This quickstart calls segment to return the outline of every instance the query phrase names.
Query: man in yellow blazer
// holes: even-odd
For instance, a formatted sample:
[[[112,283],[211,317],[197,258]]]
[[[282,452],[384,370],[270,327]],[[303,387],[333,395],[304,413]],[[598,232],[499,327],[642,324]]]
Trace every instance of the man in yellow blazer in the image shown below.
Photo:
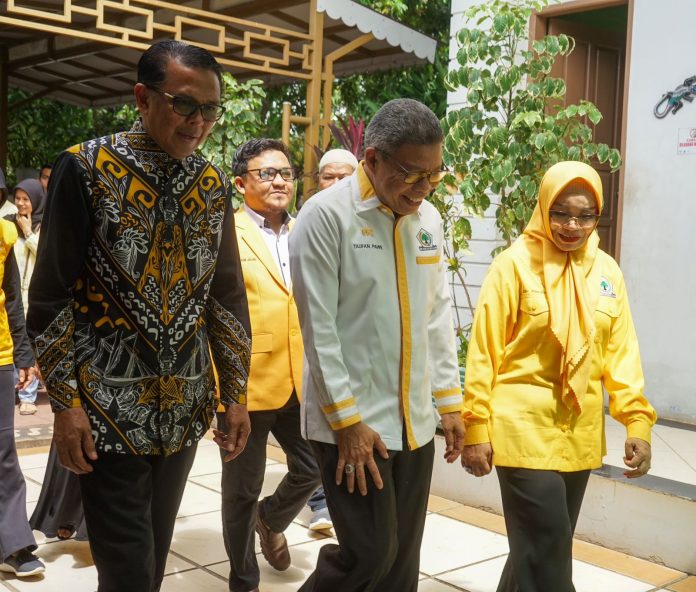
[[[258,591],[259,571],[254,548],[254,529],[258,533],[263,554],[272,567],[281,571],[290,567],[290,556],[283,532],[296,516],[321,482],[319,470],[309,445],[301,436],[299,403],[303,357],[302,338],[289,274],[288,234],[294,221],[286,211],[293,194],[294,173],[287,148],[282,142],[271,139],[253,139],[240,146],[235,155],[233,166],[235,188],[244,197],[244,205],[235,215],[236,232],[247,295],[252,329],[252,357],[248,388],[247,405],[251,422],[251,434],[245,450],[235,461],[223,463],[222,482],[222,511],[224,543],[230,562],[229,588],[231,592]],[[266,458],[266,446],[269,432],[273,434],[287,456],[288,472],[273,494],[257,502],[262,490]]]

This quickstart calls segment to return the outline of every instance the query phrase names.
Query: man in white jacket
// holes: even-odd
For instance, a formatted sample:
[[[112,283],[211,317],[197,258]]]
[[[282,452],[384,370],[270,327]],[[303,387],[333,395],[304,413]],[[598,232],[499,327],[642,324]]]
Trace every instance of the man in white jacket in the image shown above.
[[[461,420],[462,399],[443,246],[442,219],[426,198],[445,175],[442,157],[443,134],[437,118],[425,105],[407,98],[387,102],[372,119],[365,136],[365,158],[354,174],[314,197],[302,208],[290,239],[291,271],[307,359],[303,384],[303,434],[309,439],[319,463],[339,545],[325,545],[320,554],[316,570],[299,590],[303,592],[357,592],[365,590],[384,592],[416,592],[419,560],[433,462],[435,430],[440,417],[446,440],[445,460],[453,463],[461,453],[464,429]]]

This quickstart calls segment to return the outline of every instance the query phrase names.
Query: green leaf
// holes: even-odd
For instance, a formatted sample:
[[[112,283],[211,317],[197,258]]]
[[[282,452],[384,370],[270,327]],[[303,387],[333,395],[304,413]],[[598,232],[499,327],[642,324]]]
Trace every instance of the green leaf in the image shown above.
[[[572,146],[568,148],[567,159],[570,160],[579,161],[582,159],[581,150],[579,146]]]
[[[593,124],[596,125],[601,121],[602,115],[598,108],[593,105],[588,105],[588,117]]]
[[[544,147],[545,152],[549,153],[553,152],[556,148],[558,143],[556,138],[553,134],[549,133],[550,134],[545,134],[545,138]]]
[[[555,36],[547,36],[545,39],[546,45],[546,49],[549,54],[553,56],[557,55],[560,51],[560,46],[558,38]]]
[[[609,147],[605,144],[599,144],[597,147],[597,157],[600,162],[606,162],[609,157]]]
[[[612,172],[618,170],[622,165],[622,160],[620,152],[615,149],[611,149],[609,156],[609,162]]]
[[[507,27],[507,18],[503,14],[499,14],[494,17],[493,22],[493,30],[499,34],[503,34]]]

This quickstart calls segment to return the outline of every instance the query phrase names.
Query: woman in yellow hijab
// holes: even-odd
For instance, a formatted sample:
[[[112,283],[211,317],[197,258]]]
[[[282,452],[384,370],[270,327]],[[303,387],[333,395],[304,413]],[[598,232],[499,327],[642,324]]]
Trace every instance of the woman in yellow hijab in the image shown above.
[[[596,228],[603,205],[601,178],[591,166],[578,162],[561,162],[551,167],[542,179],[536,208],[523,234],[493,261],[481,291],[473,324],[466,369],[465,402],[466,441],[461,463],[473,476],[487,475],[495,464],[500,485],[510,549],[497,592],[572,592],[572,538],[591,469],[600,468],[605,451],[603,387],[608,392],[610,416],[626,426],[625,475],[631,479],[646,474],[650,467],[650,434],[657,415],[643,395],[644,383],[637,340],[621,271],[615,261],[599,248]]]

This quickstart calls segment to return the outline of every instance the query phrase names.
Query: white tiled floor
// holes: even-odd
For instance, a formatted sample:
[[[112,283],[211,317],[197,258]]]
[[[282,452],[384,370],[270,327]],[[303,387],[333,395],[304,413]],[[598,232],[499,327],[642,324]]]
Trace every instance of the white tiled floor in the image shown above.
[[[204,439],[200,444],[177,521],[162,592],[227,592],[228,564],[221,536],[220,499],[220,460],[216,445]],[[459,505],[434,498],[427,518],[421,556],[419,592],[494,592],[508,551],[506,536],[437,513]],[[95,592],[96,574],[87,542],[46,540],[37,532],[38,554],[48,566],[44,576],[21,581],[6,574],[0,574],[0,590],[43,592]],[[275,572],[260,555],[261,589],[265,592],[295,592],[313,569],[321,546],[337,541],[308,531],[306,527],[309,512],[305,510],[286,531],[292,557],[292,567],[284,572]],[[653,584],[624,575],[626,570],[608,570],[575,559],[574,576],[577,592],[652,592],[657,590]],[[675,452],[688,449],[673,429],[660,426],[655,431],[653,468],[656,474],[667,477],[692,478],[696,484],[696,469]],[[47,454],[24,454],[20,459],[28,485],[28,506],[30,512],[39,493]],[[264,494],[272,491],[285,473],[284,463],[268,460]],[[623,428],[608,428],[608,444],[620,467],[623,445]],[[662,454],[674,463],[669,468],[663,465]],[[687,577],[677,573],[673,580]]]

